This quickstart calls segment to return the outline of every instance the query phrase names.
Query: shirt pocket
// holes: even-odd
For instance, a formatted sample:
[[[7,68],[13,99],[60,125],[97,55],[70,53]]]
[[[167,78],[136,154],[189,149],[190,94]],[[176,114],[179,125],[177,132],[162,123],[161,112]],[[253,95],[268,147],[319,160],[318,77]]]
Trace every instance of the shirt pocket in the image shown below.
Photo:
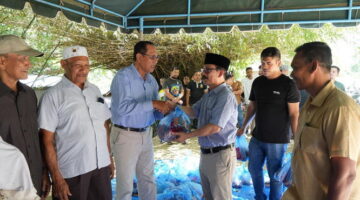
[[[308,126],[304,126],[304,127],[301,133],[300,142],[300,146],[303,151],[314,154],[316,153],[320,153],[322,151],[319,151],[322,147],[324,145],[324,141],[323,137],[319,128],[316,128]]]
[[[105,121],[111,117],[111,114],[106,104],[98,102],[95,102],[95,103],[91,105],[90,112],[91,118],[96,120]]]

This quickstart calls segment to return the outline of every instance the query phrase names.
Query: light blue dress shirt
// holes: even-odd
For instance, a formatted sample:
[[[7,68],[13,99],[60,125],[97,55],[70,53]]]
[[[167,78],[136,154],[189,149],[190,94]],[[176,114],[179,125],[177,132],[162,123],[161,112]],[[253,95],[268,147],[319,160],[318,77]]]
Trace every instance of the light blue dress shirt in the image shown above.
[[[111,103],[112,123],[126,127],[137,128],[144,128],[149,126],[153,124],[156,119],[162,118],[162,114],[154,109],[152,105],[152,100],[158,100],[158,92],[159,88],[157,83],[154,77],[151,74],[147,73],[144,80],[136,69],[133,64],[118,71],[112,82],[111,87],[112,99]]]
[[[206,94],[196,103],[192,107],[198,119],[198,127],[200,128],[210,123],[221,127],[220,132],[207,136],[203,136],[198,138],[199,143],[202,148],[210,148],[214,147],[223,146],[234,143],[236,135],[237,129],[236,127],[238,114],[236,99],[230,88],[224,83],[211,90]]]

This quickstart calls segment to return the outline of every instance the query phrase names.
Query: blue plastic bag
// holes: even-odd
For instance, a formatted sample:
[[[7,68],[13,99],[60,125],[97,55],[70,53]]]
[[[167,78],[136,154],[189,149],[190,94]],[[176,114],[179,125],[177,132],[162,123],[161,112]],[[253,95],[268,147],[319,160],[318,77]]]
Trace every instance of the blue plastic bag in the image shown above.
[[[190,119],[184,111],[183,111],[178,107],[176,107],[174,111],[167,115],[162,119],[161,119],[157,128],[157,134],[162,142],[169,142],[175,139],[175,136],[170,133],[175,132],[189,132],[191,123]]]
[[[236,147],[237,160],[244,161],[246,161],[248,158],[249,150],[248,145],[249,147],[248,141],[247,141],[245,136],[243,135],[239,136],[236,137],[235,149]]]

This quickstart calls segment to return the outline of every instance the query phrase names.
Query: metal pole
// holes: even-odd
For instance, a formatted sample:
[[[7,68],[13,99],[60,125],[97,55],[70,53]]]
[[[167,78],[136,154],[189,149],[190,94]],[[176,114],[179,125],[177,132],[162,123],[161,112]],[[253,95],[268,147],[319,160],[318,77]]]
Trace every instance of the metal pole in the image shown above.
[[[352,10],[353,0],[349,0],[349,8],[348,15],[348,19],[351,20],[352,16]]]
[[[261,21],[259,22],[263,23],[264,21],[264,8],[265,0],[261,0]]]
[[[188,0],[188,11],[187,20],[187,24],[190,25],[191,24],[190,21],[191,7],[191,0]]]
[[[140,39],[143,40],[143,35],[144,27],[143,23],[144,19],[142,17],[139,19],[140,27]]]
[[[90,13],[92,17],[94,14],[94,8],[96,0],[92,0],[92,2],[90,8]]]

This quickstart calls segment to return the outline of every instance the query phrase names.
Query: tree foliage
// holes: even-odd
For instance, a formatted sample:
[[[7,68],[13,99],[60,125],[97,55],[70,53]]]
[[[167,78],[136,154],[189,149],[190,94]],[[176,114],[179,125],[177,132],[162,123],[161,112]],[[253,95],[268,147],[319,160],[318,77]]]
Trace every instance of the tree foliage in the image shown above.
[[[167,76],[171,68],[174,66],[180,67],[183,75],[186,74],[191,75],[202,67],[203,59],[206,52],[212,52],[222,54],[230,58],[232,62],[231,67],[235,74],[240,70],[256,62],[260,63],[259,58],[261,50],[269,46],[276,46],[281,50],[284,63],[289,64],[291,58],[294,54],[293,50],[298,46],[303,43],[316,40],[321,41],[328,41],[340,37],[342,29],[327,25],[319,29],[304,29],[294,24],[290,29],[271,30],[265,26],[258,31],[241,32],[236,26],[230,33],[215,33],[208,29],[203,34],[188,34],[181,32],[177,34],[161,34],[160,32],[143,36],[136,32],[129,34],[124,34],[119,31],[109,31],[102,27],[98,28],[90,27],[83,23],[77,23],[67,20],[65,16],[61,13],[54,19],[47,18],[40,16],[34,15],[29,5],[23,10],[18,11],[0,7],[0,34],[13,34],[21,36],[38,49],[46,53],[43,58],[36,58],[32,60],[33,64],[32,73],[37,74],[41,73],[53,75],[62,73],[59,63],[62,47],[70,45],[82,45],[87,47],[92,63],[92,68],[111,69],[118,69],[132,63],[133,59],[133,45],[141,39],[153,41],[157,46],[161,56],[154,76],[161,77]]]

